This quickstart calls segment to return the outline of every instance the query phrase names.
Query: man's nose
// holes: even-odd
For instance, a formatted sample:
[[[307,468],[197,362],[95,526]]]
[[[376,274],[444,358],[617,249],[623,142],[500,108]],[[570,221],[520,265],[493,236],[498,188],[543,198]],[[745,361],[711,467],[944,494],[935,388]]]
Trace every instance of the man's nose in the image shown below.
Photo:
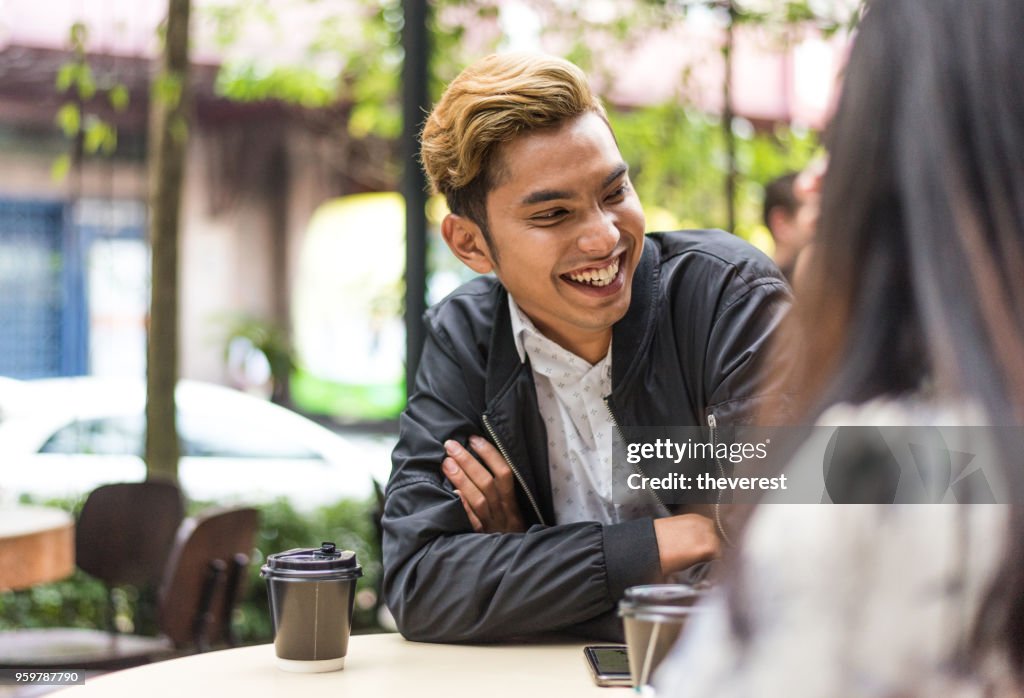
[[[603,257],[612,253],[620,240],[621,234],[612,217],[602,212],[588,223],[578,239],[578,246],[582,252],[597,257]]]

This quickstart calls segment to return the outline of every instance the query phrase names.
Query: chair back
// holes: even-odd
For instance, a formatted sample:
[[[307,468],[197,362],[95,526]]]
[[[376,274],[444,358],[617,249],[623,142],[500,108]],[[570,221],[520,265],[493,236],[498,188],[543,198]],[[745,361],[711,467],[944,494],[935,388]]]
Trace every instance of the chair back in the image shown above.
[[[259,523],[259,510],[246,508],[215,508],[183,521],[177,533],[160,593],[159,617],[161,630],[178,647],[195,646],[201,651],[222,640],[234,645],[231,633],[231,616],[244,586],[247,569]]]
[[[183,518],[184,510],[181,492],[176,485],[166,482],[136,482],[102,485],[90,493],[77,520],[75,535],[77,566],[98,578],[108,586],[156,584],[161,580],[175,534]]]

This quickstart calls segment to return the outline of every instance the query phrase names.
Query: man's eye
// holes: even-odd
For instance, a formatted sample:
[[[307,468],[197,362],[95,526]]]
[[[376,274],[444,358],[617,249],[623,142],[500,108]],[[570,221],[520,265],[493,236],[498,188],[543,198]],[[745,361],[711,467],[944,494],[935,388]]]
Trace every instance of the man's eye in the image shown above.
[[[614,202],[622,199],[628,191],[629,187],[627,183],[623,183],[606,197],[606,200]]]
[[[550,222],[555,221],[565,216],[567,212],[563,209],[552,209],[554,210],[545,211],[541,213],[534,215],[531,219],[537,222]]]

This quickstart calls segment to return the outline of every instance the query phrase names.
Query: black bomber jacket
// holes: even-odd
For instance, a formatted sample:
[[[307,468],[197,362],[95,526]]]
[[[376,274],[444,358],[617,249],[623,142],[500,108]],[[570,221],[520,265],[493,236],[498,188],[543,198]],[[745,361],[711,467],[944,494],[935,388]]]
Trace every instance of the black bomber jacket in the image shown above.
[[[427,336],[413,393],[403,414],[383,514],[384,595],[403,635],[412,640],[450,642],[493,641],[555,629],[618,640],[622,631],[613,611],[625,588],[655,580],[661,569],[652,518],[607,525],[595,522],[555,524],[544,425],[540,418],[529,360],[521,363],[515,347],[505,288],[493,277],[479,277],[462,286],[426,313]],[[714,229],[648,234],[633,282],[631,305],[612,331],[612,392],[605,400],[618,426],[737,425],[752,423],[768,393],[759,380],[759,363],[790,302],[790,290],[770,259],[737,237]],[[475,533],[440,465],[445,456],[443,442],[450,438],[463,443],[474,434],[490,439],[513,466],[520,509],[528,529],[525,533]]]

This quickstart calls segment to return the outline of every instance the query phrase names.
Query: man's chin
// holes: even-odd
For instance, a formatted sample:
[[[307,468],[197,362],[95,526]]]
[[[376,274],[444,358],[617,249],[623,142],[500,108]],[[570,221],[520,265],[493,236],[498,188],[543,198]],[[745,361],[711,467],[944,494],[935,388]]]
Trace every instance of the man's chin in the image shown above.
[[[606,299],[599,299],[605,301],[595,305],[591,303],[577,305],[580,317],[595,330],[602,330],[610,328],[624,318],[629,309],[631,293],[629,288],[625,288],[621,293]]]

